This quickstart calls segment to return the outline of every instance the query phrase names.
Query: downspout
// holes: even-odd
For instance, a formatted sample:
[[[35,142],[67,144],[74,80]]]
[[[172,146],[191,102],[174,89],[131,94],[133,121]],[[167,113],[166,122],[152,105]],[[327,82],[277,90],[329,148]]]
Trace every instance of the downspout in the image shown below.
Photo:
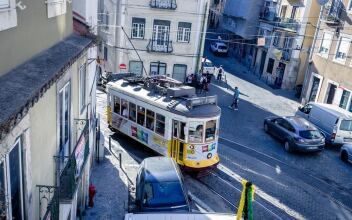
[[[203,36],[206,36],[205,29],[206,21],[206,17],[208,13],[207,10],[208,6],[208,2],[206,2],[204,7],[204,11],[202,23],[201,34],[201,38],[199,42],[198,48],[198,52],[196,66],[196,73],[198,73],[200,68],[201,57],[203,53],[203,47],[202,47],[205,43],[205,37]]]

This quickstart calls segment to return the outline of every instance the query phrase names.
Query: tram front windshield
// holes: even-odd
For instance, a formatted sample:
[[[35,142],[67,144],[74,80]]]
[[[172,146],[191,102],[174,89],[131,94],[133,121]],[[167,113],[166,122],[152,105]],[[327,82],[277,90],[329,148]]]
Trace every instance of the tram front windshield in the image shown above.
[[[201,143],[215,140],[216,134],[216,130],[217,120],[211,120],[204,122],[205,121],[191,122],[189,124],[189,142],[192,143]]]

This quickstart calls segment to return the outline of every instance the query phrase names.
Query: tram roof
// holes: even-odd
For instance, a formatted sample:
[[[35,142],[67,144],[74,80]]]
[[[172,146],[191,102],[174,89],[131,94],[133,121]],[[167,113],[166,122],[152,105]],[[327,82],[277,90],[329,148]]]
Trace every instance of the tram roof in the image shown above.
[[[144,88],[143,84],[133,84],[123,79],[122,79],[108,83],[108,87],[106,87],[121,93],[139,100],[150,104],[176,114],[191,118],[203,118],[219,116],[221,113],[220,107],[215,104],[206,104],[189,107],[187,104],[187,98],[177,97],[179,98],[169,97],[165,95],[161,95],[157,93]],[[198,98],[196,96],[191,98]]]

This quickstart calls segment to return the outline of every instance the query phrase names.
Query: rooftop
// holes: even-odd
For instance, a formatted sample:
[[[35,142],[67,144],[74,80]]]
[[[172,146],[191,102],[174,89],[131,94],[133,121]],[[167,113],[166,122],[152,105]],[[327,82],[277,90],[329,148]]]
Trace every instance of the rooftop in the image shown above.
[[[3,133],[6,133],[24,117],[28,111],[39,99],[63,74],[75,61],[92,43],[92,39],[73,34],[46,50],[40,53],[24,63],[18,66],[6,74],[0,77],[0,140]]]
[[[168,182],[179,181],[179,177],[177,173],[175,165],[172,159],[167,157],[151,157],[144,160],[144,166],[146,171],[146,175],[145,177],[148,182],[157,182],[166,181]]]

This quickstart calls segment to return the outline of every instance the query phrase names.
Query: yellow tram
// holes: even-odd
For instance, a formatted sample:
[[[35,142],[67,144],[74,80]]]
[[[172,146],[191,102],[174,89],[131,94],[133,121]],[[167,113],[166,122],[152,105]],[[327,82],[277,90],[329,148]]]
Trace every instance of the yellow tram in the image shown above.
[[[187,170],[198,171],[216,166],[219,162],[219,157],[217,152],[219,131],[219,122],[221,113],[221,109],[217,106],[217,96],[212,96],[200,97],[196,96],[194,88],[180,84],[181,83],[170,78],[158,76],[145,78],[129,77],[111,82],[107,84],[107,118],[109,126],[136,140],[164,156],[172,157],[179,165]]]

